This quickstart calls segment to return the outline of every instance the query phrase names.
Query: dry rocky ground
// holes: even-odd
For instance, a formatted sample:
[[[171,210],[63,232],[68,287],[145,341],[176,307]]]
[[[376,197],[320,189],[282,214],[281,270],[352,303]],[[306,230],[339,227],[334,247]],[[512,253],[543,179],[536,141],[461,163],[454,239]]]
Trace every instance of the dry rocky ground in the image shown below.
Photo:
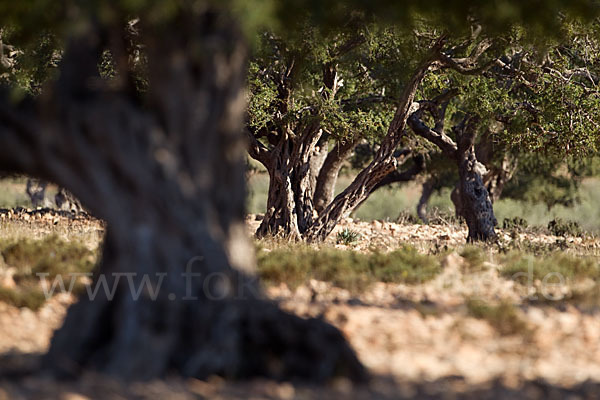
[[[369,384],[354,385],[344,380],[338,380],[325,387],[257,380],[250,382],[230,383],[216,377],[203,381],[175,378],[147,383],[125,384],[115,379],[89,374],[76,382],[57,382],[38,373],[29,374],[39,363],[38,355],[47,349],[52,333],[61,323],[66,307],[74,301],[69,295],[57,295],[36,311],[0,303],[0,399],[62,399],[67,400],[136,398],[213,399],[342,399],[445,398],[498,399],[530,398],[543,399],[600,399],[600,301],[589,309],[567,302],[531,302],[527,295],[539,295],[539,281],[527,286],[501,276],[496,249],[486,248],[487,260],[477,269],[469,269],[469,261],[454,250],[464,246],[465,231],[455,224],[423,225],[354,221],[347,219],[328,239],[328,245],[365,252],[373,248],[388,252],[407,242],[424,252],[441,254],[443,271],[433,279],[417,285],[378,283],[359,293],[334,287],[329,283],[312,280],[295,288],[282,284],[268,287],[268,295],[288,310],[303,316],[320,316],[340,328],[374,377]],[[92,248],[98,245],[103,228],[100,222],[67,214],[22,212],[0,211],[0,237],[42,236],[55,233],[69,239],[76,238]],[[574,254],[600,255],[600,241],[594,238],[560,238],[544,234],[501,232],[503,246],[525,243],[529,246],[559,246]],[[473,301],[494,305],[511,304],[510,313],[495,320],[473,313]],[[347,228],[358,232],[362,238],[352,246],[336,244],[336,234]],[[551,287],[555,294],[565,294],[575,289],[566,285]],[[258,225],[260,217],[248,216],[248,226],[251,231]]]

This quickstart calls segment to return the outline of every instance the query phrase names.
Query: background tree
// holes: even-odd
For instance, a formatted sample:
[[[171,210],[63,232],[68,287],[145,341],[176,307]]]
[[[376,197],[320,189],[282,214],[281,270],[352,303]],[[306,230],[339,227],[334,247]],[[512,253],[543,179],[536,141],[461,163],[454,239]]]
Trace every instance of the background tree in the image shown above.
[[[435,144],[450,158],[458,161],[460,183],[453,195],[457,213],[465,218],[469,227],[469,240],[490,240],[495,238],[494,226],[497,222],[493,214],[492,199],[498,196],[514,169],[515,160],[510,154],[518,142],[522,154],[526,151],[539,151],[542,144],[544,152],[566,155],[573,151],[581,154],[594,150],[598,144],[597,105],[597,87],[580,82],[565,85],[564,74],[572,74],[577,64],[586,65],[581,79],[593,82],[595,56],[592,50],[576,52],[582,26],[565,22],[563,27],[564,35],[559,43],[541,49],[534,46],[517,30],[508,36],[495,38],[481,37],[481,29],[475,26],[472,35],[441,51],[438,66],[427,78],[423,88],[438,95],[432,100],[420,102],[421,106],[409,119],[409,124],[414,132]],[[500,167],[490,172],[480,160],[487,160],[488,165],[494,157],[494,153],[503,155],[497,163]],[[444,130],[446,120],[456,122],[451,134]],[[430,115],[431,122],[429,126],[422,121],[425,111]],[[479,152],[475,151],[476,136],[479,135]],[[566,49],[571,49],[567,57],[560,55]],[[550,135],[561,140],[548,140]],[[548,66],[558,67],[560,63],[560,71]],[[554,61],[553,55],[562,62]],[[454,110],[447,108],[453,104]]]
[[[331,202],[317,188],[327,186],[317,179],[315,189],[310,184],[298,185],[286,184],[287,189],[272,189],[277,185],[287,182],[288,177],[295,175],[290,172],[290,163],[271,163],[270,171],[288,170],[281,176],[270,172],[271,180],[269,199],[281,198],[281,193],[286,193],[287,200],[269,201],[266,217],[258,231],[259,235],[276,232],[282,227],[283,232],[297,238],[301,237],[311,240],[323,240],[342,217],[349,214],[365,200],[384,176],[398,174],[393,155],[406,136],[404,130],[410,108],[423,80],[426,79],[425,86],[430,85],[427,76],[436,76],[438,90],[443,79],[451,79],[466,92],[471,90],[471,98],[462,100],[474,105],[472,112],[481,121],[474,129],[478,131],[493,121],[506,123],[506,118],[511,119],[511,128],[505,136],[521,137],[523,133],[516,133],[521,115],[490,115],[492,111],[507,105],[507,100],[497,96],[517,96],[518,89],[498,88],[499,82],[511,86],[518,68],[506,64],[507,58],[513,61],[514,55],[505,52],[523,52],[515,47],[526,46],[536,52],[542,51],[542,47],[535,45],[535,29],[525,30],[516,25],[493,23],[486,27],[486,37],[481,36],[482,25],[477,18],[469,25],[466,16],[462,27],[451,37],[440,33],[455,21],[440,23],[434,15],[424,13],[422,19],[417,18],[409,25],[414,31],[387,29],[382,25],[366,28],[365,32],[377,32],[376,39],[371,44],[368,39],[355,53],[359,57],[361,48],[372,54],[378,53],[377,63],[368,63],[359,58],[360,64],[371,81],[372,88],[389,89],[384,96],[374,96],[372,92],[364,92],[363,96],[386,104],[384,97],[392,101],[394,111],[387,109],[387,133],[380,135],[381,146],[369,165],[357,175],[356,180]],[[498,147],[511,141],[498,139],[502,135],[486,134],[477,139],[478,135],[473,134],[473,140],[481,144],[482,157],[495,168],[481,169],[481,179],[488,192],[492,191],[492,197],[484,196],[491,209],[491,201],[499,196],[502,188],[514,170],[514,159],[510,157],[510,146],[493,154],[489,150],[491,142]],[[311,115],[313,125],[305,123],[304,127],[310,126],[315,135],[295,135],[295,139],[290,141],[282,135],[278,135],[279,140],[289,144],[288,148],[303,149],[305,155],[291,158],[303,161],[292,169],[300,171],[297,176],[320,176],[314,172],[309,172],[312,167],[329,166],[333,163],[315,164],[309,162],[311,151],[323,137],[319,128],[325,120],[325,107],[310,106],[301,110],[314,110],[318,108],[321,115]],[[258,149],[262,150],[262,158],[270,151],[268,141],[259,141],[266,133],[259,133],[258,140],[255,131],[252,138],[251,154],[258,156]],[[477,89],[482,89],[486,100],[483,104],[491,109],[486,110],[474,103],[472,98]],[[390,70],[386,64],[405,64],[404,74],[394,74],[400,69]],[[343,150],[330,153],[344,155],[355,143],[348,139],[344,144]],[[285,123],[307,121],[290,113],[279,113],[289,117]],[[343,94],[336,88],[337,104],[343,104],[352,100],[342,98]],[[295,78],[310,87],[315,87],[314,80],[300,79]],[[283,223],[273,222],[273,215],[278,215],[279,221],[293,221]],[[549,26],[559,26],[562,22],[557,18]],[[301,187],[304,194],[300,196],[293,187]],[[410,55],[408,61],[403,58],[403,51],[408,51]],[[520,101],[517,97],[512,97],[512,107]],[[338,108],[337,118],[342,119],[343,111]],[[494,73],[498,79],[495,83],[489,76]],[[316,190],[320,196],[317,200],[311,193]],[[484,6],[480,14],[486,15],[487,10]],[[476,84],[488,86],[474,89]],[[295,50],[302,54],[301,46]],[[324,173],[321,177],[335,175]],[[491,163],[491,159],[497,159],[497,163]],[[386,45],[390,51],[385,55]],[[470,26],[470,31],[465,30],[465,26]],[[460,36],[460,31],[469,35]],[[319,204],[316,211],[313,203]],[[320,40],[326,44],[332,41]],[[460,80],[456,75],[464,75]],[[467,85],[468,78],[473,81]],[[488,144],[484,146],[484,137]],[[278,118],[270,118],[271,122]],[[365,126],[369,126],[368,118]],[[297,229],[295,221],[299,221]],[[478,78],[472,79],[475,74]]]
[[[370,32],[363,18],[355,16],[340,29],[324,32],[309,26],[302,26],[302,33],[284,41],[270,33],[265,33],[252,61],[250,69],[250,100],[248,130],[251,142],[250,155],[262,163],[269,173],[270,179],[266,214],[258,230],[257,235],[282,233],[293,238],[302,238],[311,227],[317,214],[323,211],[332,200],[338,174],[343,163],[360,140],[378,140],[385,135],[385,128],[393,114],[393,98],[385,96],[385,91],[392,86],[392,81],[383,86],[376,75],[384,73],[403,75],[409,66],[396,61],[392,68],[388,67],[380,71],[374,71],[375,62],[380,69],[384,61],[380,55],[383,44],[381,34],[385,32],[388,42],[395,38],[390,33],[373,26]],[[409,47],[396,45],[392,48],[409,51]],[[401,60],[412,60],[407,53]]]

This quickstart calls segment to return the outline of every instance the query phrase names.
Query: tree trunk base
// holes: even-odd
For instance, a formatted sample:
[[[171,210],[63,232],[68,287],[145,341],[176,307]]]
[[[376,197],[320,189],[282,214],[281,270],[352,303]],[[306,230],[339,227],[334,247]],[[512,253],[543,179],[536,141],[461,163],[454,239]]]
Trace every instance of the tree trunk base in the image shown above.
[[[102,266],[92,285],[81,294],[79,302],[69,308],[64,324],[54,335],[50,349],[44,360],[44,367],[60,377],[74,377],[88,369],[130,380],[149,380],[175,373],[200,379],[215,375],[236,379],[260,376],[278,380],[303,380],[321,382],[340,375],[359,381],[366,379],[366,372],[340,331],[323,320],[301,318],[280,310],[276,303],[263,299],[257,279],[232,269],[226,270],[207,257],[183,258],[189,262],[168,261],[158,253],[150,253],[146,259],[129,258],[127,263],[114,256],[122,253],[113,247],[121,244],[109,233],[106,238]],[[118,280],[114,271],[138,271]],[[97,284],[106,277],[107,288],[115,288],[111,293]],[[93,287],[101,287],[94,296],[89,295]]]
[[[320,319],[304,319],[280,310],[271,302],[259,300],[255,301],[220,301],[188,308],[179,325],[149,324],[131,338],[130,347],[123,347],[123,342],[115,336],[115,329],[124,330],[126,326],[115,326],[110,304],[76,304],[71,310],[63,328],[56,333],[51,351],[44,358],[44,365],[58,377],[67,378],[75,377],[86,368],[130,380],[146,380],[176,372],[189,377],[204,379],[212,375],[217,375],[232,379],[245,379],[259,376],[277,380],[301,380],[315,382],[324,382],[336,376],[344,376],[354,381],[366,381],[367,373],[338,329]],[[152,348],[139,349],[138,343],[146,343],[149,336],[154,343]],[[90,337],[81,333],[92,331],[96,334]]]

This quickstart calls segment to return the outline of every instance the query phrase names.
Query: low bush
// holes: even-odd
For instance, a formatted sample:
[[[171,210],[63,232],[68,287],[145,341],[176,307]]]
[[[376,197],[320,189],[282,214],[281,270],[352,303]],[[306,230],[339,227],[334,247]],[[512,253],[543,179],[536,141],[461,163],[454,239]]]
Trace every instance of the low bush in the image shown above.
[[[504,218],[503,223],[503,229],[508,230],[515,230],[520,231],[525,229],[529,226],[526,220],[520,217],[514,217],[512,218]]]
[[[360,240],[361,236],[358,232],[348,229],[350,228],[345,228],[345,229],[337,233],[336,242],[337,244],[352,245],[356,244],[359,240]]]
[[[580,226],[577,222],[569,221],[565,221],[560,218],[556,218],[548,223],[548,228],[553,235],[558,236],[573,236],[577,237],[582,236],[583,232]]]
[[[75,272],[90,272],[94,268],[97,256],[95,252],[89,249],[84,245],[75,241],[64,241],[55,235],[38,240],[28,239],[5,241],[0,242],[0,253],[7,265],[16,268],[17,272],[14,277],[16,281],[27,279],[37,279],[36,273],[48,273],[50,279],[59,274],[69,274]]]
[[[436,257],[420,254],[414,247],[406,246],[389,253],[376,252],[365,254],[352,251],[335,249],[326,247],[318,249],[303,245],[286,247],[268,251],[262,250],[258,252],[258,270],[262,279],[269,284],[285,283],[294,288],[312,279],[330,282],[336,286],[354,291],[362,290],[372,283],[378,281],[414,284],[431,279],[441,271],[440,263]]]
[[[501,263],[505,267],[500,271],[503,276],[520,281],[525,281],[530,278],[534,280],[543,280],[547,277],[558,274],[567,281],[578,280],[589,278],[595,280],[600,280],[600,266],[594,258],[586,257],[577,257],[569,255],[563,252],[554,252],[544,256],[535,257],[526,255],[520,252],[510,252],[502,257]]]

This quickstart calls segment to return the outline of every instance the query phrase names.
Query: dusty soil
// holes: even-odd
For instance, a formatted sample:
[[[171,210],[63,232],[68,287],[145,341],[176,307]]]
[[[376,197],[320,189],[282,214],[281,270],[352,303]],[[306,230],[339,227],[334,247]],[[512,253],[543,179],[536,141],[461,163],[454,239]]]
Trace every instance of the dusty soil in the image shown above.
[[[36,312],[0,303],[0,399],[80,399],[157,398],[188,399],[204,398],[225,399],[346,399],[394,398],[549,399],[594,399],[600,397],[600,316],[598,312],[583,311],[571,305],[535,305],[526,301],[527,289],[500,276],[497,265],[489,261],[481,271],[471,272],[465,266],[465,260],[451,250],[443,261],[444,271],[433,280],[419,285],[377,283],[358,295],[316,280],[292,290],[284,284],[268,288],[268,295],[288,310],[303,316],[320,316],[340,328],[374,377],[370,383],[358,385],[340,379],[325,387],[260,380],[232,383],[215,377],[205,381],[175,378],[148,383],[126,384],[112,378],[88,374],[76,382],[57,382],[36,371],[41,354],[47,349],[53,330],[60,325],[66,309],[74,300],[68,295],[55,296]],[[407,241],[424,251],[462,246],[467,232],[452,224],[430,226],[346,220],[330,237],[329,244],[344,247],[335,243],[336,232],[345,228],[358,231],[363,237],[354,248],[362,252],[374,246],[389,251]],[[28,230],[75,235],[97,243],[102,226],[99,221],[78,219],[70,215],[35,216],[33,212],[8,213],[0,211],[1,227],[4,232],[11,229],[26,235]],[[507,302],[516,305],[520,319],[525,321],[525,328],[513,334],[502,333],[487,321],[469,316],[464,302],[474,298],[490,303]],[[567,238],[570,250],[597,253],[600,243],[597,239]],[[542,234],[531,235],[520,239],[551,244],[565,239]],[[249,230],[255,229],[259,222],[254,215],[248,218]],[[502,232],[504,241],[514,240],[509,232]]]

